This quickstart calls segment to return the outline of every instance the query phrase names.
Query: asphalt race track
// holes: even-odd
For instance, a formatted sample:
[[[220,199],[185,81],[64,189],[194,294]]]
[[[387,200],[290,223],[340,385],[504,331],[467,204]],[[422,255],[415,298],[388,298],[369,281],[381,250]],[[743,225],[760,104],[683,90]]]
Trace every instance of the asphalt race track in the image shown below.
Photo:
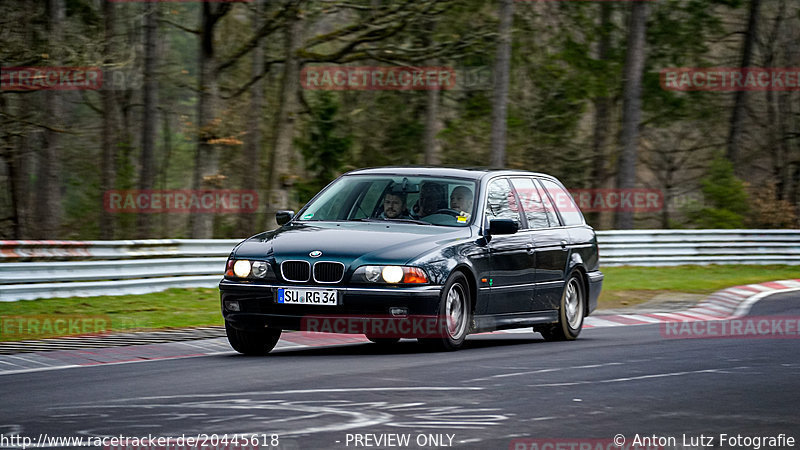
[[[542,442],[609,442],[620,433],[628,444],[645,437],[697,438],[695,448],[722,447],[719,436],[793,436],[794,446],[779,444],[768,448],[798,448],[800,436],[800,341],[795,327],[794,338],[759,337],[680,339],[664,336],[664,324],[586,329],[576,342],[546,343],[536,334],[498,334],[471,336],[465,349],[451,353],[432,353],[410,340],[388,348],[366,343],[295,349],[277,349],[267,357],[243,357],[232,352],[207,356],[0,375],[0,435],[47,436],[185,436],[261,435],[259,449],[276,443],[271,435],[277,435],[277,448],[298,449],[358,448],[449,448],[502,449],[542,448]],[[800,291],[772,295],[754,305],[748,316],[800,319]],[[6,441],[1,448],[22,448]],[[408,446],[394,439],[408,436]],[[204,448],[249,448],[211,445]],[[179,448],[174,440],[165,448]]]

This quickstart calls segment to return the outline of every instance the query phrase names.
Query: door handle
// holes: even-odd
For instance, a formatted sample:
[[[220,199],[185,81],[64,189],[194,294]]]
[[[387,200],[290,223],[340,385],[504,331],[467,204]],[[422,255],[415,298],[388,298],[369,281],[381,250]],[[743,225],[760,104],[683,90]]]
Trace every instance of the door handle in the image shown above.
[[[535,253],[535,249],[534,245],[529,243],[528,245],[527,243],[527,251],[530,255],[531,254]]]
[[[562,247],[562,250],[566,250],[567,248],[567,241],[562,239],[560,243]]]

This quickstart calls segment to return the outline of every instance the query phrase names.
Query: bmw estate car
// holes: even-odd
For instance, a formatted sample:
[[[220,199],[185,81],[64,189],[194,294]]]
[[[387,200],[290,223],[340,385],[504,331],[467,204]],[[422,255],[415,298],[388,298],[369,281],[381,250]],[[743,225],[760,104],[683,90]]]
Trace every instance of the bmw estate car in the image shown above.
[[[530,328],[548,340],[575,340],[581,331],[585,317],[595,310],[602,284],[596,236],[563,185],[551,175],[523,171],[404,167],[387,167],[352,171],[333,181],[299,211],[279,211],[276,218],[280,227],[248,238],[232,249],[220,287],[222,308],[228,339],[234,350],[246,354],[266,354],[276,345],[283,330],[315,331],[365,334],[373,343],[392,344],[402,338],[415,338],[442,351],[461,348],[468,334],[514,328]]]

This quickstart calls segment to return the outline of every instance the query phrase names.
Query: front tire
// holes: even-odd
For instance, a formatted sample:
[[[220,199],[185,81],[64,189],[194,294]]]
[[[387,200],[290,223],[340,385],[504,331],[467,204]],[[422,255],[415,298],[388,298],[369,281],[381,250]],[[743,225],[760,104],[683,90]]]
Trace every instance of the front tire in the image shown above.
[[[559,323],[543,328],[537,329],[547,341],[558,341],[575,340],[581,332],[586,304],[586,294],[582,277],[579,271],[575,270],[570,275],[564,289],[561,300],[559,311]]]
[[[456,272],[450,278],[443,289],[440,301],[436,328],[442,337],[437,338],[421,338],[420,342],[430,346],[437,350],[452,351],[461,348],[468,334],[471,317],[471,304],[470,293],[466,278],[461,272]]]
[[[226,322],[225,325],[227,337],[232,348],[236,351],[242,354],[256,356],[260,356],[265,355],[272,350],[280,339],[281,330],[274,328],[264,328],[263,330],[255,331],[238,330]]]

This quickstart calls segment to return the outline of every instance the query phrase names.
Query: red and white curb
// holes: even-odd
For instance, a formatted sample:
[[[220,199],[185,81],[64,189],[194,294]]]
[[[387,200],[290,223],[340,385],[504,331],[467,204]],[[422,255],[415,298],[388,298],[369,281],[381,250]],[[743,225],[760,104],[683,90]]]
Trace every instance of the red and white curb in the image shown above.
[[[666,313],[599,315],[587,317],[584,322],[584,328],[599,328],[620,326],[643,325],[656,323],[677,322],[687,322],[721,320],[729,320],[746,315],[754,304],[765,297],[778,292],[800,290],[800,279],[794,279],[731,287],[715,292],[696,305],[685,310]]]

